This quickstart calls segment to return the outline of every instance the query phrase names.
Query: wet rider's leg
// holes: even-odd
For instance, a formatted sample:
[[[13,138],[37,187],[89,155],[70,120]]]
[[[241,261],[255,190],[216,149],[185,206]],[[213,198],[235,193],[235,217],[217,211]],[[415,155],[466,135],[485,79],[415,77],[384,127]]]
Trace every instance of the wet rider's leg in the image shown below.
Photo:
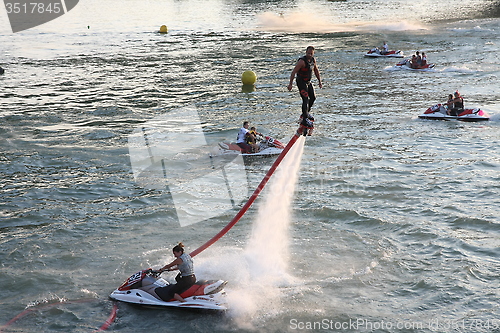
[[[301,84],[298,83],[300,95],[302,99],[302,115],[303,119],[306,119],[308,114],[310,100],[309,95],[309,86],[311,85],[304,83],[306,82],[301,81]]]
[[[252,146],[246,143],[237,143],[237,144],[240,148],[241,149],[241,153],[252,153]]]
[[[310,81],[304,81],[300,79],[297,79],[297,84],[302,100],[302,112],[301,119],[302,117],[301,125],[308,127],[312,127],[312,123],[309,119],[310,117],[309,112],[310,108],[314,102],[315,98],[314,94],[314,90],[311,85]],[[310,93],[312,90],[312,95],[313,99],[311,102],[311,97]]]
[[[311,120],[312,120],[312,116],[309,114],[312,107],[316,99],[314,88],[312,84],[309,84],[308,91],[309,98],[308,107],[308,113],[307,118]]]
[[[187,301],[178,294],[176,292],[173,297],[174,299],[180,302],[185,302]]]

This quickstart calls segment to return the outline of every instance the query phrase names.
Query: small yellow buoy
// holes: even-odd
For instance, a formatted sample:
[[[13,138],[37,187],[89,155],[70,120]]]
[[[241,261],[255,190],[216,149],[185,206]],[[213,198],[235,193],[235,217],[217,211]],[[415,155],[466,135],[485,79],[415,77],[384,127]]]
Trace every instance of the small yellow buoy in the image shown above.
[[[244,85],[254,85],[257,79],[257,77],[255,73],[252,71],[248,70],[243,73],[241,78]]]
[[[162,25],[160,28],[159,33],[168,33],[168,29],[166,25]]]

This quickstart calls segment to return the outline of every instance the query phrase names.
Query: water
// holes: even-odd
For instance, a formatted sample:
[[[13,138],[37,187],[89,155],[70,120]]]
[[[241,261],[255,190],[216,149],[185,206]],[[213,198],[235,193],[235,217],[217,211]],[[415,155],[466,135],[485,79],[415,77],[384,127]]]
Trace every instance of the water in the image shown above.
[[[498,330],[499,226],[499,145],[500,95],[498,91],[499,2],[482,0],[424,2],[368,0],[328,1],[98,1],[83,2],[63,17],[33,29],[14,34],[4,19],[0,28],[0,64],[7,72],[0,77],[0,187],[0,278],[4,287],[0,307],[0,326],[27,309],[35,309],[6,327],[3,331],[89,332],[101,327],[113,307],[107,296],[128,276],[144,267],[158,267],[172,259],[171,248],[180,240],[192,251],[218,232],[233,218],[241,204],[217,217],[181,228],[170,193],[160,188],[148,188],[135,181],[128,149],[129,137],[138,127],[186,107],[195,107],[209,143],[223,137],[232,138],[244,119],[286,143],[293,134],[301,105],[297,91],[287,92],[289,73],[307,45],[314,45],[324,83],[313,111],[317,121],[314,135],[306,138],[296,185],[282,234],[274,232],[279,264],[274,273],[249,251],[267,199],[265,192],[236,226],[217,243],[194,258],[198,277],[228,279],[227,291],[232,310],[220,315],[146,309],[120,304],[118,317],[109,331],[252,332],[316,331],[389,332],[488,332]],[[458,89],[464,95],[466,107],[480,107],[492,115],[492,122],[482,123],[418,121],[417,115]],[[384,42],[408,55],[420,49],[436,67],[434,72],[393,71],[394,59],[364,59],[365,51]],[[252,194],[273,159],[246,160],[247,191]],[[250,69],[258,74],[255,92],[242,92],[241,74]],[[163,23],[170,27],[167,35],[155,33]]]

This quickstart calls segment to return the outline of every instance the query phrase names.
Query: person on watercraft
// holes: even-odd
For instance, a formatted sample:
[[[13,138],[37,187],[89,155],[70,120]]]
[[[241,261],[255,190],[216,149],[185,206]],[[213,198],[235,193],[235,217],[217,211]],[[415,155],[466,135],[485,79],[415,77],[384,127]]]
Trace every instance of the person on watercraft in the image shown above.
[[[454,94],[453,103],[452,107],[450,111],[450,115],[454,116],[458,116],[464,109],[464,103],[463,98],[457,90]]]
[[[425,53],[426,52],[422,52],[421,61],[421,67],[423,67],[427,65],[427,57]]]
[[[416,69],[414,68],[418,68],[417,57],[416,55],[412,55],[412,57],[410,63],[410,67]]]
[[[421,67],[422,65],[422,58],[419,51],[416,51],[416,63],[418,67]]]
[[[384,55],[389,53],[389,49],[388,45],[386,41],[384,41],[384,43],[382,47],[382,51],[381,54]]]
[[[184,252],[184,245],[180,243],[173,248],[173,253],[176,258],[175,260],[159,269],[158,272],[170,271],[178,269],[180,271],[175,279],[177,283],[172,286],[160,287],[155,289],[155,291],[159,297],[167,302],[173,298],[178,301],[185,302],[184,298],[179,295],[187,290],[196,283],[196,278],[194,274],[193,261],[190,255]]]
[[[257,132],[255,127],[252,126],[249,131],[249,132],[246,137],[246,143],[250,145],[256,145],[257,143],[257,137],[258,135],[262,136],[262,134]]]
[[[256,144],[248,144],[247,141],[247,137],[251,135],[249,129],[248,131],[249,124],[248,120],[243,122],[243,126],[239,131],[237,137],[237,144],[241,149],[243,154],[244,153],[251,153],[258,152],[258,145]]]
[[[313,104],[314,104],[316,98],[313,85],[312,86],[311,80],[313,71],[317,79],[319,88],[323,87],[320,76],[320,74],[314,55],[315,50],[313,46],[308,46],[306,50],[306,55],[299,58],[290,76],[290,81],[287,89],[291,92],[293,81],[296,77],[296,82],[302,101],[302,124],[308,126],[312,126],[312,117],[309,113]]]
[[[448,97],[448,99],[446,103],[446,106],[448,110],[448,115],[449,113],[449,109],[450,111],[453,107],[453,101],[454,99],[453,94],[449,94]]]

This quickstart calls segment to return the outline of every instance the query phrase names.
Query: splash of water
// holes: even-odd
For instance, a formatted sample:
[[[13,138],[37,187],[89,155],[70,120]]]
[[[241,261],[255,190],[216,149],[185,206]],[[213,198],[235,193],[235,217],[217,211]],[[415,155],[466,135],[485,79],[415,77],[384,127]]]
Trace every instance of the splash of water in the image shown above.
[[[272,12],[265,12],[258,15],[257,19],[259,24],[260,29],[271,31],[278,31],[302,33],[303,32],[329,33],[346,32],[370,32],[383,30],[386,31],[427,30],[427,27],[421,23],[406,21],[385,21],[385,20],[369,22],[332,22],[327,19],[313,13],[302,12],[285,14],[281,13],[277,14]]]
[[[233,317],[240,322],[248,326],[249,318],[254,318],[264,314],[271,315],[278,313],[281,308],[280,291],[279,287],[289,285],[295,279],[287,273],[289,258],[289,229],[291,220],[290,215],[305,140],[302,136],[294,145],[280,165],[270,182],[259,207],[257,217],[254,222],[251,236],[240,258],[243,264],[238,267],[241,271],[237,289],[232,292],[228,292],[228,300]]]
[[[305,138],[300,137],[278,167],[261,196],[257,217],[253,223],[251,235],[244,249],[224,246],[217,251],[211,253],[209,259],[202,256],[196,258],[196,274],[205,278],[223,278],[229,281],[226,290],[229,309],[228,313],[236,324],[242,329],[254,329],[254,323],[258,324],[261,318],[278,314],[284,308],[281,303],[281,296],[286,288],[279,288],[294,286],[301,283],[299,279],[289,275],[287,271],[289,259],[289,229],[291,221],[290,214],[304,146]]]
[[[245,250],[245,255],[252,268],[253,278],[258,279],[261,277],[270,282],[274,282],[286,273],[288,260],[289,235],[289,231],[291,207],[298,177],[298,173],[305,140],[302,136],[290,151],[278,168],[275,176],[271,181],[270,185],[259,207],[257,219],[254,223],[252,233]],[[269,281],[270,277],[273,281]]]

